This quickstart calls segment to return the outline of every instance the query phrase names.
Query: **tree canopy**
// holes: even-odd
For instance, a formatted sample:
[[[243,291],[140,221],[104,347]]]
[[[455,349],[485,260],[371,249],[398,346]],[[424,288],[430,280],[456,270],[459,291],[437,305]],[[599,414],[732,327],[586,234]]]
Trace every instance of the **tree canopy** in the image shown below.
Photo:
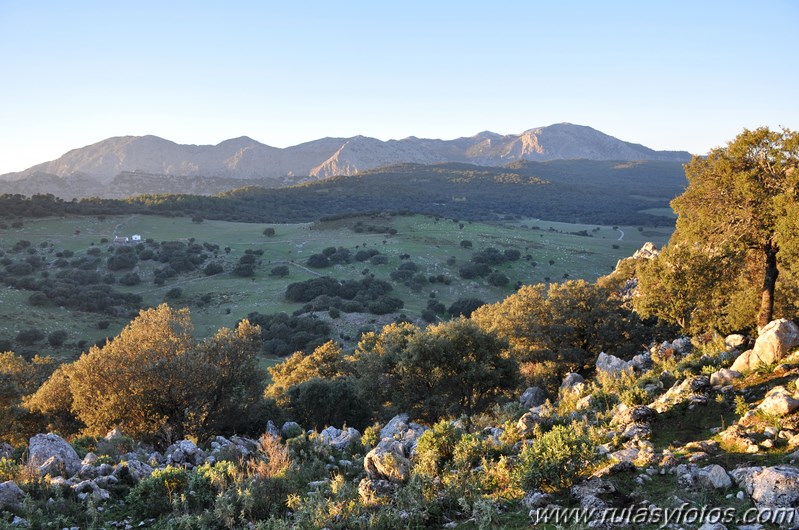
[[[233,330],[223,328],[212,338],[197,343],[193,338],[191,318],[188,309],[175,310],[163,304],[157,308],[144,310],[116,337],[101,347],[95,346],[73,363],[62,365],[25,403],[29,410],[50,414],[69,411],[85,425],[87,433],[100,435],[117,426],[131,436],[169,442],[189,435],[202,436],[210,432],[223,432],[243,429],[248,414],[255,413],[261,397],[263,374],[257,367],[256,356],[260,345],[259,328],[244,320]]]
[[[645,314],[654,314],[693,330],[699,325],[728,331],[767,324],[774,316],[776,307],[794,304],[791,296],[781,296],[795,288],[797,246],[796,235],[799,224],[799,207],[796,202],[799,188],[799,134],[786,129],[772,131],[765,127],[751,131],[746,129],[726,146],[714,149],[705,157],[696,156],[685,167],[689,185],[684,193],[672,201],[672,207],[678,215],[676,230],[669,244],[670,249],[659,256],[654,264],[642,267],[641,301],[638,305]],[[668,298],[677,299],[682,306],[678,315],[670,314],[665,302]],[[690,254],[689,267],[678,262]],[[659,282],[654,278],[665,273],[671,277]],[[783,278],[782,291],[778,283],[778,277]],[[707,318],[714,311],[717,317]],[[720,276],[708,284],[714,275]]]

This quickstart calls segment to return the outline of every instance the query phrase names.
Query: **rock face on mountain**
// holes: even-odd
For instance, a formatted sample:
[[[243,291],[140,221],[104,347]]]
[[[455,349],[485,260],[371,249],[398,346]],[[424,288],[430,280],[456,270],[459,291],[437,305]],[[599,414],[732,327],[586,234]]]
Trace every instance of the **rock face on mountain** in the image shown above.
[[[402,163],[426,164],[456,162],[495,166],[523,160],[540,161],[564,159],[615,160],[623,161],[644,160],[687,161],[691,156],[686,152],[656,151],[640,145],[622,141],[591,128],[564,123],[529,130],[517,135],[501,135],[489,132],[452,140],[422,139],[411,137],[405,139],[384,141],[361,136],[350,138],[325,138],[282,149],[268,146],[246,137],[227,140],[215,145],[182,145],[154,136],[127,136],[110,138],[89,146],[72,150],[56,160],[36,165],[24,171],[0,176],[0,180],[13,181],[32,178],[42,179],[53,178],[86,179],[105,184],[109,183],[120,173],[130,172],[169,176],[197,176],[239,179],[283,179],[296,176],[320,178],[338,175],[350,175],[361,171]]]

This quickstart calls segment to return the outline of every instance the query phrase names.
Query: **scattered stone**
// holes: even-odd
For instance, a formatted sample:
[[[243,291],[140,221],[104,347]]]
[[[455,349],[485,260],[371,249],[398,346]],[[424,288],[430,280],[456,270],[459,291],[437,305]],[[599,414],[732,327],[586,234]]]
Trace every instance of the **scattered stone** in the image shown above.
[[[730,334],[725,339],[725,344],[726,348],[742,350],[748,343],[748,339],[744,335],[738,334]]]
[[[602,372],[608,375],[617,375],[632,368],[631,364],[616,356],[607,354],[604,352],[600,352],[596,361],[596,369],[598,372]]]
[[[527,409],[541,405],[546,401],[546,392],[538,386],[534,386],[526,389],[519,399],[520,403]]]
[[[21,509],[25,495],[23,491],[18,487],[14,481],[9,480],[0,484],[0,511],[10,509]]]
[[[110,441],[124,436],[123,432],[118,428],[120,427],[114,427],[113,429],[106,434],[104,438],[106,441]]]
[[[714,387],[723,387],[731,384],[735,380],[743,376],[741,373],[730,369],[723,368],[713,373],[710,377],[710,384]]]
[[[560,390],[569,392],[580,393],[584,390],[585,385],[583,377],[576,373],[572,372],[567,374],[564,378],[560,387]]]
[[[753,349],[745,352],[736,359],[731,368],[736,371],[743,372],[751,371],[762,365],[775,364],[788,355],[792,349],[799,346],[799,326],[787,319],[779,319],[771,322],[762,329],[759,336],[755,342]]]
[[[81,469],[81,461],[74,449],[69,444],[56,434],[51,433],[47,434],[37,434],[30,439],[28,465],[32,468],[38,468],[41,474],[55,476],[63,474],[68,477],[75,475]]]
[[[724,468],[717,464],[713,464],[702,469],[699,477],[700,483],[702,483],[709,487],[716,489],[727,489],[732,487],[732,480]]]
[[[281,432],[282,436],[286,439],[293,438],[300,435],[304,432],[300,425],[296,422],[292,421],[286,421],[281,428]]]
[[[787,391],[783,386],[776,386],[769,391],[762,402],[757,408],[766,414],[781,417],[788,415],[799,409],[799,400],[795,399],[792,394]]]
[[[403,482],[408,479],[410,468],[410,461],[406,455],[403,445],[399,440],[387,439],[383,439],[380,443],[367,454],[364,459],[364,468],[369,479],[374,480],[387,480],[398,483]]]
[[[323,443],[339,450],[345,450],[361,440],[361,433],[355,429],[350,427],[345,430],[339,429],[331,426],[323,430],[320,434]]]

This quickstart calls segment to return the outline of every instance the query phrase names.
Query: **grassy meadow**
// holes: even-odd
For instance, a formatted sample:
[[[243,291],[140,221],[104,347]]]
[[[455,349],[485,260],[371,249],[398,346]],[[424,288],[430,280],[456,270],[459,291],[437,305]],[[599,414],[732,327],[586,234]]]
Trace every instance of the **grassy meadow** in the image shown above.
[[[661,247],[669,238],[672,228],[615,227],[548,222],[534,219],[519,219],[501,224],[471,223],[417,215],[411,216],[347,218],[328,222],[271,225],[215,221],[192,222],[188,217],[128,216],[27,219],[22,228],[0,229],[0,248],[13,258],[11,249],[18,240],[27,240],[50,263],[58,250],[72,250],[77,258],[93,247],[99,247],[105,259],[115,237],[137,234],[157,242],[177,240],[220,245],[214,261],[222,263],[226,272],[207,277],[199,270],[172,278],[160,286],[153,284],[153,270],[161,263],[140,260],[134,270],[143,278],[141,284],[130,287],[114,284],[116,290],[141,294],[144,306],[154,306],[166,300],[172,305],[190,307],[198,336],[208,336],[221,326],[232,326],[249,313],[293,312],[302,306],[283,299],[287,284],[326,275],[341,279],[360,279],[369,274],[391,282],[395,288],[391,294],[404,300],[403,314],[416,320],[432,295],[447,306],[461,297],[475,297],[490,303],[512,294],[516,282],[525,284],[581,278],[591,281],[611,271],[619,259],[630,255],[648,240]],[[27,349],[68,359],[97,341],[116,335],[129,320],[49,306],[33,306],[27,302],[31,292],[2,287],[0,291],[0,339],[12,340],[20,330],[37,327],[46,333],[63,329],[70,335],[63,347],[54,350],[44,340]],[[490,285],[483,279],[465,280],[459,277],[458,268],[469,261],[473,253],[488,247],[519,250],[522,258],[494,267],[507,275],[511,282],[503,288]],[[360,249],[377,249],[388,258],[388,263],[374,266],[367,261],[316,269],[305,266],[308,257],[330,246],[350,248],[353,255]],[[318,316],[330,321],[339,337],[351,339],[364,327],[375,327],[393,320],[397,315],[343,314],[334,320],[325,313]],[[413,261],[426,276],[442,274],[452,279],[450,285],[428,283],[418,292],[388,277],[404,261]],[[246,250],[261,251],[254,278],[239,277],[230,272]],[[356,232],[352,229],[356,221],[396,230],[396,234]],[[270,276],[269,271],[276,265],[289,265],[289,275],[281,278]],[[167,293],[178,286],[183,293],[167,300]],[[269,238],[262,233],[267,226],[275,229],[275,235]],[[464,239],[472,242],[472,248],[462,248]],[[97,325],[103,321],[109,322],[105,330]]]

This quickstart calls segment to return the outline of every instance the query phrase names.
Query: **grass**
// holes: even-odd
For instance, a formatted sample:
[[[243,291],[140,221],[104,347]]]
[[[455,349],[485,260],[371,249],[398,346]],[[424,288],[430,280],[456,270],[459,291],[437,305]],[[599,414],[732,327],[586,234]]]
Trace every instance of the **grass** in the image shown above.
[[[362,279],[365,273],[386,280],[402,261],[399,256],[408,254],[426,276],[444,274],[452,279],[451,285],[428,284],[419,292],[395,283],[394,295],[404,300],[403,313],[417,319],[432,294],[447,307],[460,297],[476,297],[488,302],[499,301],[513,292],[516,281],[525,284],[581,278],[591,281],[613,270],[617,260],[630,255],[649,239],[660,246],[668,240],[672,228],[610,227],[524,219],[498,224],[459,222],[419,215],[362,219],[367,223],[394,228],[398,234],[355,233],[352,219],[316,224],[256,224],[219,221],[192,222],[187,218],[132,215],[128,216],[28,219],[21,229],[0,229],[0,247],[7,252],[18,240],[26,239],[37,249],[41,243],[51,244],[55,250],[68,249],[80,256],[93,246],[99,246],[107,257],[109,244],[101,241],[136,234],[159,241],[193,239],[221,246],[218,258],[229,272],[245,250],[264,250],[255,278],[240,278],[228,272],[206,278],[200,271],[173,278],[160,287],[152,283],[154,262],[139,262],[138,271],[143,281],[133,288],[116,285],[117,289],[141,294],[147,307],[164,302],[166,293],[175,286],[182,289],[181,297],[169,301],[172,306],[190,306],[198,336],[210,336],[221,326],[233,326],[249,313],[294,312],[300,305],[286,302],[283,295],[288,284],[326,274],[341,279]],[[13,339],[20,330],[35,326],[47,332],[65,328],[70,335],[64,347],[54,351],[44,341],[29,349],[68,358],[80,352],[79,340],[91,344],[116,335],[129,320],[50,307],[33,307],[26,301],[30,293],[4,287],[0,289],[0,339]],[[457,269],[469,260],[474,252],[489,247],[520,250],[522,259],[495,267],[512,280],[507,287],[493,287],[484,280],[462,280]],[[329,246],[342,246],[354,252],[363,248],[376,248],[390,259],[387,264],[375,266],[359,262],[322,269],[308,269],[304,264],[309,256]],[[354,336],[361,327],[381,324],[382,320],[366,316],[333,320],[337,335]],[[268,273],[276,264],[288,264],[291,272],[287,278],[272,278]],[[266,226],[276,229],[274,238],[262,235]],[[101,331],[96,324],[106,319],[110,327]],[[461,248],[462,240],[472,241],[472,249]],[[208,303],[199,302],[202,296],[211,297]],[[574,235],[582,230],[591,236]],[[44,252],[50,262],[54,257]]]

